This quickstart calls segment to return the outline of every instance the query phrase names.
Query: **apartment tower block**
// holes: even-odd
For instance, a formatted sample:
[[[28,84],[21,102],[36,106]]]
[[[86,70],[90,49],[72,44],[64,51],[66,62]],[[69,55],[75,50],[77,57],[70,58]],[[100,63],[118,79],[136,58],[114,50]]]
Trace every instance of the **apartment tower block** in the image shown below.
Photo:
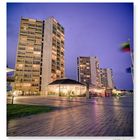
[[[112,69],[108,68],[103,68],[105,69],[101,68],[100,69],[101,83],[103,87],[113,89],[114,87],[113,78],[113,74]]]
[[[51,17],[46,20],[38,20],[26,18],[21,18],[20,26],[20,30],[18,40],[17,55],[16,59],[15,72],[15,80],[14,89],[22,91],[25,94],[35,94],[46,91],[46,86],[51,82],[57,79],[62,78],[65,76],[64,62],[64,29],[56,19],[52,17]]]
[[[84,83],[88,85],[92,85],[96,87],[100,87],[101,85],[100,76],[99,61],[97,57],[81,57],[81,56],[77,58],[77,62],[78,76],[78,81],[82,83]]]

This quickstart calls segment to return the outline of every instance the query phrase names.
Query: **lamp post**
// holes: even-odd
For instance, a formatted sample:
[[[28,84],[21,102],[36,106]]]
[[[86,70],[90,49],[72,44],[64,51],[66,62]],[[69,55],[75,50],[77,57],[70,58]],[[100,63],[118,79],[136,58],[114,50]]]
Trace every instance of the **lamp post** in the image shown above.
[[[15,91],[12,93],[12,103],[10,104],[14,104],[14,103]]]
[[[60,83],[59,86],[59,98],[61,96],[60,87]]]
[[[86,83],[87,87],[86,96],[87,99],[89,99],[89,83]]]

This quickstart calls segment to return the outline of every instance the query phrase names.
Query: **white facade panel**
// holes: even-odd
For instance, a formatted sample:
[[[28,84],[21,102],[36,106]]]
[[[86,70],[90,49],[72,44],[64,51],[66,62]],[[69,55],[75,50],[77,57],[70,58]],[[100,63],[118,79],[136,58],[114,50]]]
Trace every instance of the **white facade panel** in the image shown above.
[[[42,70],[42,87],[41,85],[42,91],[46,90],[46,86],[51,82],[51,64],[52,60],[51,62],[52,44],[52,23],[50,22],[53,22],[49,19],[45,21],[44,30],[44,36],[43,51]]]
[[[96,68],[95,61],[96,61],[94,57],[90,57],[90,65],[91,69],[90,67],[91,73],[91,83],[96,86]]]
[[[114,88],[112,76],[112,70],[111,69],[107,69],[107,74],[108,86],[110,88]]]

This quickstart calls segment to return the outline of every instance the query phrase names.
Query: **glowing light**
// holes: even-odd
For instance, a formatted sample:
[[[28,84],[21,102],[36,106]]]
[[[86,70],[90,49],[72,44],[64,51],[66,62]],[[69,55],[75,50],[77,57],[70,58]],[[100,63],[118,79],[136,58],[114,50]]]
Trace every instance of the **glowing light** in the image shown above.
[[[112,93],[117,95],[119,94],[122,94],[123,92],[119,90],[115,89],[114,90],[113,88]]]
[[[52,93],[56,95],[63,94],[61,95],[68,96],[70,94],[75,95],[79,95],[87,93],[86,92],[86,86],[81,85],[69,84],[71,85],[67,84],[63,85],[56,84],[58,85],[49,85],[48,88],[48,92],[51,94]]]
[[[40,55],[42,53],[40,52],[34,51],[35,56],[36,55]]]
[[[61,74],[61,71],[59,70],[56,71],[57,74]]]
[[[23,83],[23,86],[26,87],[30,87],[31,85],[31,83]]]
[[[17,68],[23,68],[23,64],[17,64]]]
[[[37,21],[33,19],[29,19],[30,22],[35,22]]]
[[[33,50],[33,47],[32,46],[28,46],[27,49],[28,50]]]
[[[27,29],[27,27],[25,25],[24,28],[25,32]]]
[[[33,68],[39,68],[41,66],[33,64]]]
[[[35,82],[40,81],[37,79],[35,79]]]
[[[27,37],[20,37],[21,41],[27,41]]]

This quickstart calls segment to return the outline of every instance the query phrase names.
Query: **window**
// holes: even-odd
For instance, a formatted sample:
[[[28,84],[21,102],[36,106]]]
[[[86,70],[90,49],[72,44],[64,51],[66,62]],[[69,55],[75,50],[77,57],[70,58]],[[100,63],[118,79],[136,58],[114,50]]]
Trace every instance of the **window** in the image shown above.
[[[39,86],[39,84],[35,83],[33,84],[31,85],[33,86]]]
[[[40,64],[40,61],[33,61],[33,64]]]
[[[57,35],[60,39],[60,33],[57,33]]]
[[[61,44],[64,44],[64,41],[61,41]]]
[[[25,63],[28,64],[32,64],[32,60],[25,60]]]
[[[24,56],[25,52],[26,51],[22,51],[18,50],[18,54],[23,54]]]
[[[22,64],[17,64],[17,68],[22,69],[24,65]]]
[[[33,50],[33,46],[29,46],[28,45],[27,50],[32,51]]]
[[[27,41],[27,36],[20,36],[20,40],[23,41]]]
[[[35,69],[39,69],[40,67],[40,65],[34,64],[33,65],[34,70]]]
[[[23,86],[26,87],[30,87],[31,85],[31,83],[23,83]]]
[[[31,78],[33,76],[31,74],[27,73],[25,73],[24,76],[26,78]]]
[[[53,30],[53,34],[57,35],[56,34],[56,31]]]
[[[36,51],[32,52],[35,54],[33,55],[40,55],[42,53],[37,51]]]
[[[36,25],[36,27],[38,27],[42,28],[42,25]]]

